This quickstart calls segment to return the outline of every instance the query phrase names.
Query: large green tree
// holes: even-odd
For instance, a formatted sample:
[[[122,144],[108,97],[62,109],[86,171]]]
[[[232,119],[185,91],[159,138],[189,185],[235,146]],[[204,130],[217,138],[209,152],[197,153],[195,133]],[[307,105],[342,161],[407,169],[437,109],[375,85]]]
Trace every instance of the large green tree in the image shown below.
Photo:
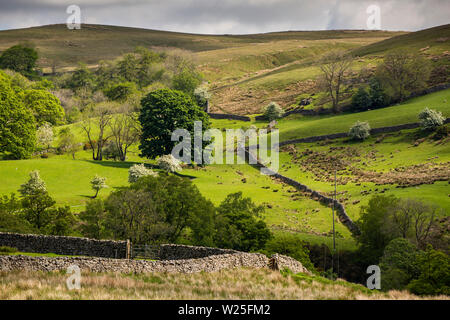
[[[215,218],[215,225],[216,231],[214,236],[216,245],[220,247],[246,251],[256,250],[264,248],[265,244],[272,237],[271,233],[266,224],[261,218],[261,214],[264,210],[264,207],[255,205],[250,198],[244,198],[241,191],[236,193],[229,194],[217,209],[217,214]]]
[[[38,58],[38,54],[35,49],[20,45],[16,45],[4,51],[0,57],[0,69],[9,69],[20,73],[27,76],[31,75],[34,70]]]
[[[32,89],[25,91],[24,100],[25,106],[31,110],[35,117],[38,126],[40,126],[46,122],[50,123],[53,125],[63,124],[65,114],[59,99],[49,92],[44,90],[38,90]]]
[[[193,100],[190,96],[180,91],[165,89],[161,89],[152,92],[142,99],[141,104],[142,108],[139,118],[142,127],[141,144],[140,143],[141,156],[152,158],[170,153],[177,142],[171,141],[171,135],[177,129],[185,129],[189,131],[193,140],[194,134],[194,121],[202,121],[202,132],[210,127],[209,117]]]
[[[16,159],[29,158],[34,150],[36,142],[36,127],[34,117],[24,105],[20,98],[15,93],[11,87],[8,77],[4,73],[0,72],[0,153],[6,153],[7,156]]]

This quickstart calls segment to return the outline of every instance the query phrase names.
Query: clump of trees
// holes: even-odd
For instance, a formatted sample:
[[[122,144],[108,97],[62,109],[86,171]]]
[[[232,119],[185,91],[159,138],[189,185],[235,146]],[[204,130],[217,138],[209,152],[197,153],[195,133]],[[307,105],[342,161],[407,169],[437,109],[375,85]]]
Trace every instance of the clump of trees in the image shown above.
[[[3,196],[0,200],[0,231],[24,233],[38,233],[56,235],[76,235],[74,228],[76,222],[76,218],[71,212],[69,206],[61,207],[55,206],[55,202],[49,194],[45,182],[42,180],[38,171],[31,171],[29,180],[20,186],[19,192],[22,197],[18,198],[13,194],[10,196]]]
[[[430,62],[420,55],[406,50],[400,49],[387,53],[385,56],[382,63],[377,67],[376,76],[383,85],[385,90],[392,99],[396,101],[402,101],[412,93],[420,89],[424,88],[431,72]]]
[[[379,108],[384,107],[390,104],[391,99],[384,90],[381,84],[380,80],[375,77],[370,77],[368,89],[362,86],[358,88],[357,92],[352,96],[352,101],[351,103],[352,111],[357,112],[365,111],[371,109],[375,109]]]
[[[375,109],[387,106],[393,102],[402,102],[412,94],[419,91],[425,87],[430,76],[431,70],[430,62],[422,56],[416,53],[400,49],[387,53],[384,58],[382,63],[377,66],[375,73],[369,80],[368,85],[361,86],[352,97],[352,101],[351,105],[352,111],[359,112],[371,109]]]
[[[180,242],[198,245],[215,246],[244,250],[257,250],[263,248],[265,244],[271,237],[271,233],[261,218],[262,207],[257,206],[248,198],[244,198],[241,193],[231,194],[216,208],[213,204],[202,196],[196,187],[189,179],[173,175],[161,174],[159,175],[145,175],[140,177],[128,187],[112,192],[104,201],[99,199],[92,200],[81,215],[83,233],[87,236],[97,238],[131,239],[135,243],[155,243],[168,242],[175,243]]]
[[[371,130],[370,126],[368,122],[362,122],[358,121],[349,129],[348,136],[353,140],[363,141],[364,140],[370,136],[370,130]]]
[[[361,232],[356,238],[360,246],[358,256],[367,264],[380,264],[382,271],[382,290],[399,289],[407,289],[417,294],[448,294],[450,286],[450,271],[448,264],[448,239],[439,235],[447,228],[439,224],[438,219],[442,214],[438,207],[413,199],[401,199],[391,196],[378,195],[371,198],[367,206],[362,207],[360,217],[357,223]],[[431,248],[432,244],[436,249]]]

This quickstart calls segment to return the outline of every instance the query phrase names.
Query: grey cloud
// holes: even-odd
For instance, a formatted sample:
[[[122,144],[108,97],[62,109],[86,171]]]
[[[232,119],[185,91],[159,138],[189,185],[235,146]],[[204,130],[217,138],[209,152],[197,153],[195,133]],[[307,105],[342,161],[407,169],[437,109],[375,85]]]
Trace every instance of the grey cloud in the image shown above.
[[[82,22],[127,26],[195,33],[250,33],[289,30],[354,29],[366,29],[367,14],[366,10],[369,5],[378,4],[381,8],[382,29],[391,30],[416,30],[441,24],[449,23],[450,9],[450,0],[381,0],[377,1],[355,0],[207,0],[167,0],[163,1],[147,0],[45,0],[38,1],[28,0],[14,0],[8,1],[0,0],[0,29],[7,29],[55,23],[64,23],[67,17],[65,10],[69,4],[78,4],[82,10]]]

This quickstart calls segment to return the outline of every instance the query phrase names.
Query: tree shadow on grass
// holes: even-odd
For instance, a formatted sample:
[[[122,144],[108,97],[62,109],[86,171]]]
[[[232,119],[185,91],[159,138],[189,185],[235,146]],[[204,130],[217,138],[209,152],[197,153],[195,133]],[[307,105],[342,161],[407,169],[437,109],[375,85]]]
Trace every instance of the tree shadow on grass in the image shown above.
[[[87,160],[83,160],[90,163],[107,167],[118,168],[128,169],[132,166],[136,164],[142,164],[141,162],[125,161],[101,161]],[[153,168],[157,168],[157,166],[152,164],[144,163],[146,167]]]

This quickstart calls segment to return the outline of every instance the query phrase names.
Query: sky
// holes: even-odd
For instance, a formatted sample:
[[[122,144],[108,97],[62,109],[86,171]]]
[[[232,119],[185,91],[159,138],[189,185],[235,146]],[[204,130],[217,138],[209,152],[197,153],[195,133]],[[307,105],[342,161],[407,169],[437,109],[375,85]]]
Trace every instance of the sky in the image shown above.
[[[380,0],[376,1],[354,0],[157,0],[0,0],[0,30],[23,28],[48,24],[65,23],[70,15],[65,11],[69,5],[78,5],[81,10],[81,23],[114,25],[181,32],[208,34],[243,34],[295,30],[358,29],[368,29],[367,19],[373,19],[373,12],[367,13],[368,6],[375,5],[379,7],[379,27],[384,30],[395,30],[414,31],[450,23],[450,0]]]

